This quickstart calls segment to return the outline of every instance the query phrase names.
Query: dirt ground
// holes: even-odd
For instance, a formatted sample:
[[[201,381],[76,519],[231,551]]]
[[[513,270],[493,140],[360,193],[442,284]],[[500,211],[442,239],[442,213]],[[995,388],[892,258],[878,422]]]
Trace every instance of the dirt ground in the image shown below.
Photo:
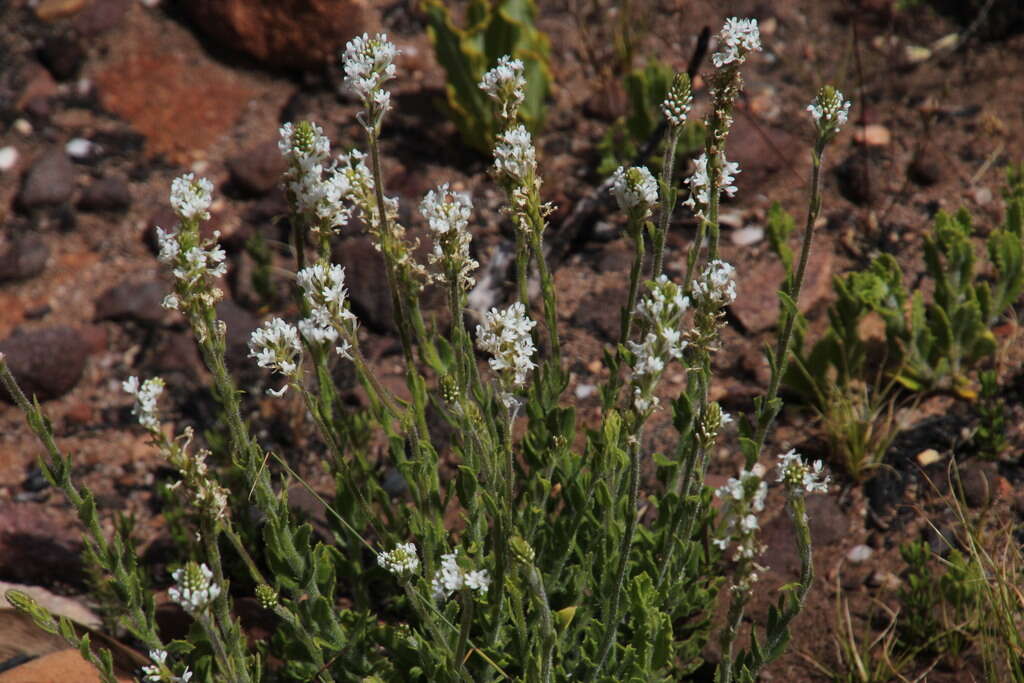
[[[31,3],[11,0],[0,5],[0,149],[14,148],[17,158],[0,176],[0,341],[49,330],[55,345],[28,344],[43,387],[59,395],[43,403],[63,450],[75,456],[75,477],[94,491],[107,525],[118,513],[132,514],[155,579],[167,579],[160,552],[168,537],[154,482],[170,473],[133,422],[120,382],[131,374],[165,377],[176,430],[214,415],[197,352],[179,319],[158,309],[166,284],[154,255],[152,226],[172,224],[167,199],[170,179],[189,169],[213,179],[217,189],[212,223],[222,234],[231,263],[222,315],[229,323],[232,367],[251,396],[261,397],[265,379],[245,357],[248,334],[270,312],[287,312],[286,296],[268,304],[249,283],[255,264],[243,245],[255,233],[266,241],[283,269],[286,237],[272,219],[286,210],[275,183],[278,125],[308,117],[322,124],[338,151],[362,143],[351,98],[338,94],[339,66],[301,71],[267,67],[236,46],[208,38],[175,5],[116,0]],[[636,0],[629,20],[637,67],[653,56],[682,71],[692,56],[700,31],[734,15],[758,17],[766,51],[750,59],[727,154],[741,165],[738,194],[723,207],[723,257],[738,267],[740,294],[717,357],[714,397],[733,413],[746,410],[768,378],[760,347],[774,338],[774,290],[782,276],[764,239],[749,242],[775,200],[799,218],[805,214],[812,126],[804,109],[820,84],[833,82],[854,101],[850,122],[827,156],[823,210],[805,301],[812,330],[822,329],[832,276],[863,266],[879,253],[894,254],[913,283],[923,269],[921,242],[936,211],[967,207],[984,231],[1001,223],[1002,167],[1024,158],[1024,36],[1008,22],[1014,0],[999,0],[979,24],[977,10],[943,15],[940,3],[902,9],[889,0],[730,1]],[[971,404],[937,395],[904,413],[908,428],[889,453],[893,470],[861,487],[837,472],[834,493],[811,499],[817,580],[788,653],[764,674],[764,680],[819,680],[824,676],[812,662],[835,667],[835,599],[838,586],[858,623],[869,623],[876,601],[891,604],[903,569],[899,544],[952,528],[952,514],[943,500],[947,467],[977,420]],[[428,188],[449,181],[475,198],[474,251],[483,264],[509,245],[511,232],[499,213],[500,193],[487,174],[488,160],[468,150],[435,107],[445,81],[423,29],[423,18],[405,2],[377,3],[382,24],[403,51],[394,87],[396,110],[384,128],[385,183],[402,201],[403,220],[414,233],[423,228],[416,207]],[[541,0],[539,26],[551,37],[553,86],[546,127],[537,138],[545,199],[558,205],[549,230],[554,241],[567,217],[604,180],[595,173],[600,138],[625,105],[614,65],[615,2]],[[0,578],[78,596],[84,589],[74,513],[34,467],[40,448],[17,409],[0,402]],[[630,254],[615,212],[606,206],[570,240],[552,264],[560,297],[562,331],[573,377],[566,395],[591,422],[600,402],[588,388],[604,377],[600,354],[615,333]],[[997,464],[963,458],[965,477],[989,487],[996,519],[1021,521],[1024,511],[1021,419],[1024,378],[1014,324],[996,330],[1006,350],[1001,369],[1002,392],[1010,407],[1010,457]],[[392,387],[401,383],[400,353],[391,334],[379,267],[364,235],[345,234],[336,253],[346,266],[369,357]],[[317,446],[304,436],[301,407],[254,398],[247,407],[269,427],[261,435],[315,480]],[[796,577],[793,541],[777,490],[765,526],[765,599],[752,606],[752,619],[762,620],[777,588]],[[809,410],[786,410],[771,445],[829,457]],[[669,240],[668,273],[680,275],[695,223],[680,210]],[[712,465],[709,484],[734,474],[740,460],[732,432]],[[43,189],[59,187],[51,202],[27,196],[36,161],[56,153]],[[970,657],[956,670],[931,672],[929,681],[983,680],[979,662]],[[652,448],[672,437],[667,414],[650,431]],[[707,110],[707,92],[698,80],[694,116]],[[931,447],[940,461],[922,468],[915,457]],[[670,371],[664,395],[679,390],[682,374]],[[41,7],[69,5],[55,17],[40,18]],[[849,553],[856,545],[870,548],[867,559]],[[42,253],[34,267],[16,255]]]

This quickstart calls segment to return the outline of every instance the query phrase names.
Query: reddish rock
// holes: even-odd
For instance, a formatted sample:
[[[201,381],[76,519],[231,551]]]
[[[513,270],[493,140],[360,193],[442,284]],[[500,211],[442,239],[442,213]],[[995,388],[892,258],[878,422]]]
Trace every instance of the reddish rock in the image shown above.
[[[48,70],[37,62],[32,61],[23,67],[19,75],[19,81],[24,84],[16,100],[15,105],[17,109],[24,110],[32,102],[38,100],[44,100],[56,95],[58,91],[58,85]]]
[[[15,238],[0,256],[0,282],[23,280],[34,277],[43,271],[50,256],[50,251],[43,239],[36,233],[26,233]]]
[[[40,400],[49,400],[64,395],[77,384],[82,375],[89,349],[78,330],[64,326],[56,326],[14,335],[0,342],[0,353],[4,354],[9,367],[24,392],[30,399],[34,395]],[[0,393],[0,398],[10,400],[6,390]]]
[[[127,51],[96,76],[102,106],[128,122],[146,138],[145,150],[149,157],[164,155],[172,162],[185,163],[207,148],[232,127],[253,95],[252,90],[244,85],[226,69],[169,48],[164,49],[155,41],[140,40],[135,48]]]
[[[73,23],[76,31],[80,36],[87,37],[97,36],[114,28],[122,21],[126,12],[131,5],[131,0],[95,0],[75,17]]]
[[[221,45],[246,54],[272,67],[316,68],[335,58],[346,42],[356,35],[374,30],[378,22],[371,0],[184,0],[179,4],[191,18],[198,29]]]
[[[267,194],[277,186],[286,167],[286,164],[275,141],[268,141],[249,148],[227,160],[227,165],[233,184],[244,193],[258,196]]]
[[[770,328],[777,323],[779,315],[778,291],[785,275],[782,265],[773,255],[746,268],[740,268],[737,272],[738,298],[729,308],[747,332],[756,333]],[[834,255],[830,249],[824,247],[812,248],[798,305],[801,312],[806,313],[827,297],[830,291]]]
[[[79,585],[85,580],[80,555],[81,544],[78,527],[67,523],[67,513],[59,510],[51,503],[21,502],[0,502],[0,571],[8,580],[35,585],[52,585],[56,583],[67,585]]]

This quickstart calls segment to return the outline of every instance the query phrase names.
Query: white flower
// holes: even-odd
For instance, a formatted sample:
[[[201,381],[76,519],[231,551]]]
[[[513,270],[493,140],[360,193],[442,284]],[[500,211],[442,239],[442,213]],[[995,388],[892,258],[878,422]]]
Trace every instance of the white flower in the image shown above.
[[[513,59],[508,54],[499,58],[497,65],[486,72],[478,85],[482,90],[499,103],[504,118],[509,121],[515,118],[519,106],[525,98],[526,79],[524,75],[525,69],[523,63],[517,59]]]
[[[851,102],[845,99],[842,92],[830,86],[825,86],[819,92],[815,100],[806,109],[811,115],[819,131],[828,134],[835,134],[847,123],[849,110],[851,106]]]
[[[804,463],[801,456],[793,449],[779,456],[778,469],[778,481],[784,482],[792,495],[801,495],[805,493],[827,493],[829,477],[824,471],[823,461],[819,460],[814,461],[813,465],[809,466]]]
[[[382,568],[397,576],[412,574],[416,572],[419,566],[419,559],[417,555],[416,548],[413,543],[399,544],[390,551],[379,553],[377,557],[378,565]]]
[[[315,231],[332,231],[348,223],[351,211],[342,203],[350,194],[350,183],[346,174],[329,163],[330,142],[317,124],[303,121],[296,125],[287,122],[280,130],[281,139],[278,144],[283,156],[289,165],[282,177],[284,186],[294,204],[294,210],[306,217]]]
[[[309,317],[299,322],[299,329],[308,340],[321,344],[334,343],[340,337],[339,328],[350,334],[354,334],[356,327],[356,316],[348,309],[344,267],[336,264],[327,264],[321,262],[300,270],[296,275],[297,281],[304,294],[310,309]],[[345,348],[349,348],[346,341]]]
[[[719,36],[719,43],[720,51],[712,55],[712,61],[717,68],[734,62],[742,63],[749,52],[762,50],[757,19],[739,19],[734,17],[726,20]]]
[[[292,375],[296,373],[302,350],[297,328],[279,318],[274,318],[252,332],[249,343],[251,357],[256,358],[258,366],[287,375]]]
[[[695,166],[694,172],[686,181],[690,188],[690,196],[683,204],[689,206],[697,215],[702,216],[711,203],[711,184],[709,179],[708,168],[709,161],[706,153],[702,153],[694,162]],[[728,161],[722,153],[721,159],[722,163],[718,185],[719,192],[725,192],[727,196],[731,197],[735,195],[737,188],[734,184],[736,174],[740,173],[738,163]]]
[[[159,417],[157,413],[157,401],[165,386],[164,381],[158,377],[149,379],[140,384],[139,378],[131,375],[122,385],[124,391],[135,398],[135,403],[132,409],[132,414],[137,416],[139,423],[148,430],[155,431],[159,429],[160,425]]]
[[[443,600],[455,592],[467,588],[482,593],[486,591],[490,583],[490,579],[486,570],[474,570],[467,572],[458,565],[458,549],[452,553],[444,554],[441,559],[441,565],[432,580],[432,589],[435,600]]]
[[[182,220],[209,219],[208,209],[212,202],[212,195],[213,185],[208,179],[204,178],[195,179],[194,174],[190,173],[174,179],[171,186],[170,201],[172,207]]]
[[[478,348],[493,355],[489,361],[490,367],[516,387],[524,386],[529,372],[537,366],[531,361],[535,350],[530,332],[537,323],[530,319],[522,302],[515,302],[503,311],[495,307],[490,309],[485,315],[484,323],[476,328]]]
[[[524,185],[534,177],[536,166],[535,152],[530,134],[523,124],[502,133],[498,137],[494,152],[495,158],[495,169],[499,177],[505,178],[516,184]]]
[[[749,470],[743,469],[737,478],[730,478],[727,483],[717,489],[715,495],[725,501],[721,515],[723,520],[719,537],[713,541],[723,551],[732,541],[736,541],[737,547],[733,560],[752,559],[761,553],[764,548],[758,543],[756,534],[759,528],[757,513],[763,512],[768,486],[761,476],[759,467]]]
[[[692,292],[694,299],[709,308],[722,308],[732,303],[736,297],[736,284],[733,276],[735,271],[732,265],[722,260],[713,260],[707,264],[704,272],[698,280],[694,280],[692,284]]]
[[[142,667],[143,679],[146,683],[189,683],[192,677],[192,673],[187,667],[181,676],[174,676],[166,666],[167,652],[163,650],[150,650],[149,657],[156,665],[146,665]]]
[[[389,41],[386,34],[380,33],[372,38],[365,32],[362,36],[358,36],[347,43],[343,55],[343,65],[348,85],[363,98],[371,97],[374,91],[380,88],[382,84],[395,76],[396,68],[393,61],[398,52],[394,44]]]
[[[645,218],[650,215],[651,209],[658,202],[658,184],[651,172],[644,166],[625,168],[621,166],[613,173],[611,190],[621,210],[630,215],[636,214],[641,217]]]
[[[434,278],[445,283],[454,277],[466,290],[473,286],[471,274],[479,265],[470,255],[471,236],[468,230],[468,224],[472,211],[472,204],[468,193],[458,193],[451,190],[448,184],[443,184],[435,190],[429,191],[421,203],[420,210],[428,222],[428,226],[433,234],[434,247],[429,259],[431,264],[441,264],[441,273]]]
[[[212,582],[213,574],[205,563],[201,564],[190,562],[184,567],[178,569],[171,575],[177,584],[168,590],[168,595],[171,600],[181,605],[186,612],[193,613],[200,611],[215,600],[220,594],[221,590],[219,586]]]
[[[321,325],[316,320],[307,318],[298,321],[297,327],[301,335],[310,343],[318,345],[331,344],[337,341],[338,337],[338,332],[334,327]]]

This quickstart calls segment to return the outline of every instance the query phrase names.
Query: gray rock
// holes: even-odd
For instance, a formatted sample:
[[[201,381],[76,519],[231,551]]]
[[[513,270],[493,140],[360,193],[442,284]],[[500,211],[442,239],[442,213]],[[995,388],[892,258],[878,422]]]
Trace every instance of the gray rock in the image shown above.
[[[86,189],[78,204],[78,208],[85,211],[123,211],[131,205],[132,198],[129,186],[122,180],[115,178],[102,178],[91,183]]]
[[[70,198],[74,185],[74,171],[71,161],[61,148],[52,148],[35,159],[25,177],[19,197],[19,203],[24,209],[29,209],[62,204]]]
[[[237,188],[246,193],[259,196],[267,194],[276,187],[286,166],[275,141],[269,141],[252,147],[243,152],[228,159],[227,166],[230,173],[232,182]]]
[[[34,395],[41,401],[50,400],[62,396],[75,387],[82,375],[90,348],[78,330],[65,326],[55,326],[28,332],[18,333],[0,342],[0,353],[5,355],[9,368],[24,392],[30,398]],[[4,390],[0,395],[5,400],[11,400]]]
[[[164,298],[170,291],[170,287],[164,282],[157,280],[143,281],[124,281],[107,290],[96,300],[94,320],[99,321],[107,320],[120,321],[128,320],[145,325],[154,326],[159,325],[166,320],[168,313],[161,305]]]
[[[34,277],[43,271],[50,254],[50,250],[40,236],[34,233],[29,233],[16,237],[0,257],[0,282],[23,280]]]
[[[346,283],[354,310],[360,321],[375,331],[382,332],[392,332],[396,331],[393,319],[391,295],[386,284],[387,280],[386,269],[382,255],[374,247],[370,237],[359,236],[336,243],[333,256],[336,262],[344,266],[346,271]]]

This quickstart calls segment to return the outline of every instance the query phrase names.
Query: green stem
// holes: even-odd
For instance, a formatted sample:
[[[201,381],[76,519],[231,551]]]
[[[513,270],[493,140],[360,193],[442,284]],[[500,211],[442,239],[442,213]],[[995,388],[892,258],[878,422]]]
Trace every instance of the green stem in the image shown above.
[[[673,184],[673,178],[677,146],[681,131],[680,127],[670,126],[668,135],[667,148],[663,161],[661,177],[662,185],[666,192],[662,199],[659,215],[658,228],[655,233],[653,244],[653,259],[651,275],[654,280],[663,272],[663,265],[664,251],[667,235],[676,204],[676,190]]]

